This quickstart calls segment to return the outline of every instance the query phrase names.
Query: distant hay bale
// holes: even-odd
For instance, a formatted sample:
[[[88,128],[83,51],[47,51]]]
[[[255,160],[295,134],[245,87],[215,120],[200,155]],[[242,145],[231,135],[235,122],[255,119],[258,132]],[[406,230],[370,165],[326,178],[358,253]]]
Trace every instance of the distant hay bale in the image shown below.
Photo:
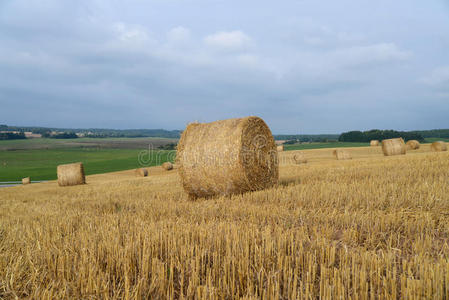
[[[382,149],[385,156],[399,155],[403,155],[406,154],[406,146],[403,139],[401,138],[394,138],[392,139],[386,139],[382,141]]]
[[[447,151],[447,146],[445,142],[441,141],[436,141],[431,144],[431,150],[435,152]]]
[[[179,142],[177,152],[177,159],[182,185],[191,198],[237,194],[264,189],[272,186],[278,182],[279,173],[278,166],[278,157],[274,140],[269,128],[260,117],[248,117],[224,120],[200,124],[189,124],[183,133]]]
[[[70,186],[82,184],[85,184],[85,176],[84,171],[83,164],[79,162],[80,163],[74,163],[70,164],[60,165],[57,168],[57,172],[58,182],[59,186]]]
[[[348,151],[339,149],[334,149],[333,152],[334,157],[338,160],[347,160],[352,159],[352,157]]]
[[[27,177],[22,179],[22,184],[24,185],[32,183],[31,182],[30,177]]]
[[[379,141],[377,140],[371,140],[370,142],[370,146],[379,146]]]
[[[415,140],[408,140],[406,144],[407,150],[415,150],[420,148],[420,144],[419,141]]]
[[[148,170],[144,168],[139,168],[135,170],[136,175],[140,177],[144,177],[148,176]]]
[[[305,153],[300,152],[293,154],[293,161],[297,164],[307,163],[308,161],[304,154]]]
[[[284,145],[278,145],[276,149],[277,149],[278,152],[280,152],[284,151]]]
[[[172,170],[173,168],[173,164],[170,162],[165,162],[162,164],[162,168],[168,171],[168,170]]]

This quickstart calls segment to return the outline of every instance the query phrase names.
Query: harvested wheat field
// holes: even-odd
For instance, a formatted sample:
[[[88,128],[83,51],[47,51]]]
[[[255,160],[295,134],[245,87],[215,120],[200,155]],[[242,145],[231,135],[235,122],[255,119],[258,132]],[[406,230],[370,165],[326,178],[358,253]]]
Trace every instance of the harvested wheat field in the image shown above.
[[[430,146],[424,143],[418,150],[400,156],[384,156],[380,147],[349,148],[353,160],[337,161],[328,149],[302,151],[308,158],[308,164],[293,164],[291,158],[295,151],[280,152],[280,184],[268,189],[237,195],[189,201],[181,185],[177,169],[167,172],[159,167],[150,168],[148,177],[136,177],[134,170],[87,177],[87,184],[59,189],[56,181],[1,189],[0,197],[0,298],[142,299],[318,299],[449,299],[449,152],[430,152]]]

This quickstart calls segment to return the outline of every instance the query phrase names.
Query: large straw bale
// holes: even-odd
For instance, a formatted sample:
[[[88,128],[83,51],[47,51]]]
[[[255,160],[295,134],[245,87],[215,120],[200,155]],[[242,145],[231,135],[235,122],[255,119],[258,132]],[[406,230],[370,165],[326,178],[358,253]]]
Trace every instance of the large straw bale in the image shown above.
[[[278,145],[276,148],[278,152],[280,152],[284,151],[284,145]]]
[[[293,161],[297,164],[307,163],[308,161],[304,154],[305,153],[299,152],[298,152],[293,155]]]
[[[190,123],[182,134],[177,151],[177,162],[180,166],[179,171],[183,187],[191,198],[236,194],[268,188],[276,184],[279,176],[278,163],[278,157],[274,140],[271,131],[260,117],[248,117],[224,120],[207,123]]]
[[[59,186],[70,186],[82,184],[85,184],[85,177],[83,165],[80,161],[77,163],[67,164],[63,165],[59,165],[57,168],[57,172],[58,182]]]
[[[392,139],[386,139],[382,141],[382,149],[385,156],[399,155],[403,155],[406,154],[406,146],[403,139],[401,138],[394,138]]]
[[[435,152],[446,151],[447,151],[447,146],[445,142],[441,141],[436,141],[431,144],[431,150]]]
[[[377,140],[371,140],[370,142],[370,146],[379,146],[379,141]]]
[[[419,141],[415,140],[410,140],[406,142],[407,151],[408,150],[415,150],[420,148],[420,144]]]
[[[162,168],[168,171],[168,170],[172,170],[174,167],[172,163],[170,162],[165,162],[162,164]]]
[[[334,157],[338,160],[347,160],[352,159],[352,157],[348,151],[340,149],[337,149],[333,150],[333,152]]]
[[[27,178],[22,178],[22,184],[24,185],[32,183],[31,182],[30,177],[25,177]]]
[[[135,170],[136,176],[143,177],[149,176],[148,175],[148,170],[145,168],[139,168]]]

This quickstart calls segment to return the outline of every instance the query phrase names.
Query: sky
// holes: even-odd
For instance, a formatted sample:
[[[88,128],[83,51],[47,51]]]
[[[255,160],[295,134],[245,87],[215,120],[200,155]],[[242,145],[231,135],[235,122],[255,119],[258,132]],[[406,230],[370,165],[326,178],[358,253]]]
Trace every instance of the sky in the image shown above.
[[[388,129],[405,130],[449,128],[449,1],[437,0],[322,1],[304,0],[265,1],[175,0],[0,0],[0,124],[73,128],[146,128],[183,129],[187,123],[195,121],[204,122],[252,115],[261,116],[276,134],[338,133],[351,130]]]

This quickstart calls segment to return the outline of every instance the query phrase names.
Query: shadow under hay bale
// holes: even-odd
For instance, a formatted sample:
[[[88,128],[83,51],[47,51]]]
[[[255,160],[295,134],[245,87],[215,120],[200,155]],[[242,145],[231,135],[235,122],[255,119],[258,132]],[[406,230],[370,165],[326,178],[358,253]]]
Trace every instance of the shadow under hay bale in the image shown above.
[[[172,170],[174,166],[173,165],[171,162],[164,162],[162,165],[162,167],[163,169],[169,171],[167,170]]]
[[[60,165],[57,168],[58,185],[61,186],[71,186],[76,185],[85,184],[85,176],[84,171],[83,164],[79,162],[80,163],[74,163],[70,164]]]
[[[435,152],[447,151],[447,146],[445,142],[441,141],[436,141],[431,144],[431,150]]]
[[[144,168],[139,168],[135,170],[135,172],[136,176],[143,177],[149,176],[148,175],[148,170]]]
[[[278,157],[274,140],[271,131],[262,119],[257,117],[247,117],[217,121],[209,123],[190,123],[183,133],[178,145],[177,160],[179,167],[179,172],[184,190],[189,194],[190,198],[207,197],[236,194],[268,188],[276,184],[279,178]]]
[[[339,160],[348,160],[352,159],[352,158],[351,154],[347,151],[339,149],[335,149],[337,150],[333,150],[333,154],[336,159]]]
[[[371,140],[370,142],[370,146],[379,146],[380,142],[377,140]]]
[[[382,141],[382,149],[385,156],[401,155],[405,155],[406,153],[406,146],[403,139],[401,138],[394,138],[392,139],[386,139]]]
[[[30,177],[27,177],[22,179],[22,184],[24,185],[32,183],[31,182]]]
[[[308,162],[307,158],[305,156],[302,152],[298,152],[300,153],[295,153],[292,158],[293,158],[293,162],[297,164],[304,164]]]
[[[409,140],[408,142],[407,140],[406,146],[407,150],[416,150],[420,148],[420,144],[419,141],[415,140]]]

